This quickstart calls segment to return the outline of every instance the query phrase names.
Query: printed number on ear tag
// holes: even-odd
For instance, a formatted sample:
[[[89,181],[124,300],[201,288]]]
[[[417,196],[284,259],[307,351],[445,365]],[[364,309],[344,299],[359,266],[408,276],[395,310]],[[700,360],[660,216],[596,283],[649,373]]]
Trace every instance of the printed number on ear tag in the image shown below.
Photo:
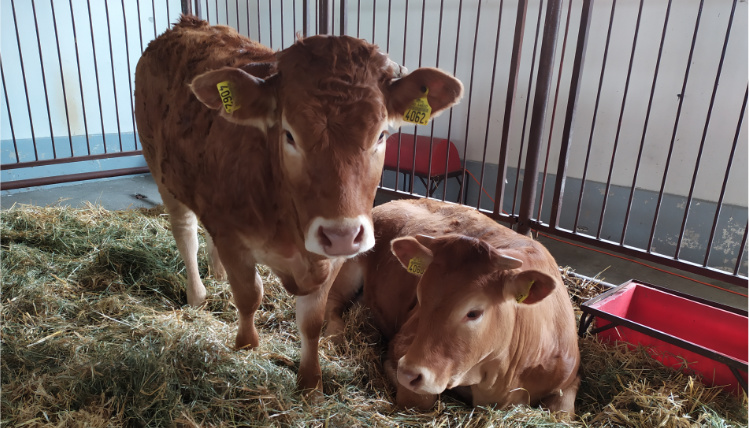
[[[240,107],[237,103],[233,93],[233,84],[229,81],[224,81],[217,84],[218,91],[221,98],[222,103],[227,114],[230,114],[240,108]]]
[[[404,113],[403,119],[408,122],[420,125],[427,125],[431,116],[431,106],[429,105],[427,97],[428,93],[428,87],[420,98],[415,99],[409,108]]]
[[[410,274],[411,273],[418,275],[422,275],[425,271],[425,268],[424,268],[422,259],[418,258],[414,258],[409,261],[409,264],[407,270]]]

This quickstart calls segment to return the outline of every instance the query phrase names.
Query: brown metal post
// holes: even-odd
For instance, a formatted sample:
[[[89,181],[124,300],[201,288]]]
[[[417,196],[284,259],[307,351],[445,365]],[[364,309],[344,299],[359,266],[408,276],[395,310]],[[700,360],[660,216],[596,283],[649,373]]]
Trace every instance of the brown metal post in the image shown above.
[[[522,234],[530,234],[532,210],[535,204],[540,149],[542,143],[543,125],[545,121],[546,110],[552,78],[556,45],[559,23],[561,15],[561,0],[550,0],[547,6],[542,44],[540,53],[538,74],[531,121],[528,148],[525,167],[518,226],[517,231]]]
[[[302,15],[302,32],[304,37],[310,37],[310,25],[311,21],[310,16],[310,0],[303,0],[302,3],[303,14]]]
[[[319,4],[318,13],[319,13],[318,18],[319,26],[318,30],[319,34],[330,34],[330,29],[332,21],[332,8],[329,0],[318,0],[318,6]]]
[[[347,34],[348,26],[348,19],[347,0],[340,0],[340,28],[339,30],[341,36]],[[356,12],[360,14],[360,10]]]

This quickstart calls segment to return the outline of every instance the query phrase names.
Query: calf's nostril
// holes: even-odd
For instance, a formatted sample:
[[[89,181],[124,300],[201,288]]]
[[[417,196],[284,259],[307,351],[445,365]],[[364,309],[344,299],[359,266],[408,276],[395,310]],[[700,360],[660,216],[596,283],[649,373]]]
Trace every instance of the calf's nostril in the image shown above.
[[[413,387],[416,387],[420,385],[422,383],[423,379],[423,378],[422,374],[418,374],[410,381],[410,385]]]
[[[318,231],[318,237],[320,242],[323,246],[324,247],[328,247],[332,245],[332,241],[330,239],[326,234],[324,228],[321,226]]]
[[[361,244],[364,239],[364,230],[363,226],[359,226],[359,230],[354,239],[354,244]]]

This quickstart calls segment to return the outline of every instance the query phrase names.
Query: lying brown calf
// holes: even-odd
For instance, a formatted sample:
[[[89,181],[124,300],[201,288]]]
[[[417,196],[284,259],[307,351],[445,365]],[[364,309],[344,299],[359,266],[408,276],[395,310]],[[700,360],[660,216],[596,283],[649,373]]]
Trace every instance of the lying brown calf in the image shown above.
[[[384,367],[397,389],[396,404],[403,407],[431,408],[444,390],[452,389],[474,405],[497,404],[501,407],[516,404],[542,405],[551,410],[574,414],[574,403],[578,385],[579,353],[573,309],[554,260],[542,245],[499,224],[471,208],[425,200],[401,200],[378,206],[373,211],[376,244],[374,250],[347,261],[333,285],[327,305],[328,334],[338,334],[344,329],[340,314],[363,282],[363,303],[370,308],[375,324],[390,343]]]

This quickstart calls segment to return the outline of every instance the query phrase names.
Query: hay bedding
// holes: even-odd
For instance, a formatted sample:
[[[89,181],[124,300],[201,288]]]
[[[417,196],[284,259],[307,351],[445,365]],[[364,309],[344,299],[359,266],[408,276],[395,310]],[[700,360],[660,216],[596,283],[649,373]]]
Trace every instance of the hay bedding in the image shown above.
[[[505,410],[469,407],[444,395],[437,409],[428,413],[392,410],[392,393],[379,364],[383,348],[363,309],[356,306],[348,315],[347,344],[337,349],[323,339],[320,352],[326,397],[321,403],[311,405],[294,389],[300,344],[294,320],[293,301],[266,268],[260,267],[267,292],[256,319],[262,337],[261,346],[255,351],[233,351],[236,317],[227,284],[206,279],[209,300],[203,309],[187,308],[182,266],[164,214],[160,209],[113,212],[91,205],[82,209],[21,206],[2,212],[2,391],[0,416],[3,426],[296,426],[300,427],[413,426],[453,427],[458,426],[674,426],[747,426],[746,401],[703,386],[697,379],[663,368],[643,352],[603,346],[590,338],[581,340],[583,382],[577,400],[578,420],[568,423],[542,410],[521,406]],[[596,285],[566,278],[576,304],[600,292]]]

